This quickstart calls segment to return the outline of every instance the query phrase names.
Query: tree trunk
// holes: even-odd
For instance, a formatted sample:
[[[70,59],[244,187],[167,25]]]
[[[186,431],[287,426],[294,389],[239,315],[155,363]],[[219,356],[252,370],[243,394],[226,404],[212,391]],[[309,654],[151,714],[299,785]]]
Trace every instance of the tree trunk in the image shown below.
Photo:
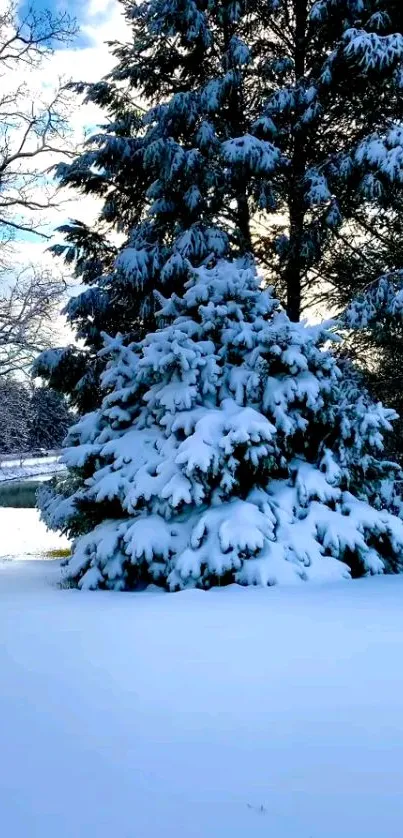
[[[242,251],[245,252],[252,253],[253,251],[250,227],[250,211],[246,192],[246,188],[244,188],[243,194],[239,195],[237,199],[237,206],[238,224],[240,236],[240,243]]]
[[[287,312],[291,320],[299,321],[301,314],[302,279],[304,266],[302,253],[305,209],[304,202],[303,182],[306,166],[306,140],[305,131],[300,127],[295,127],[294,132],[288,201],[289,209],[289,253],[285,273],[287,297]],[[308,15],[308,5],[307,0],[294,0],[295,20],[295,83],[297,87],[303,80],[306,69],[306,42]]]
[[[236,215],[236,221],[238,229],[239,246],[242,253],[252,253],[253,249],[251,231],[251,214],[248,199],[248,192],[246,183],[242,177],[238,179],[238,183],[234,184],[236,191],[236,202],[237,206]],[[243,91],[239,86],[233,86],[230,96],[229,118],[230,128],[229,137],[243,136],[247,129],[244,116],[245,110],[245,105]],[[236,29],[234,23],[227,20],[223,22],[223,50],[226,54],[230,47],[231,38],[235,35]]]
[[[303,268],[301,255],[304,218],[304,211],[299,195],[290,196],[290,249],[287,262],[286,271],[287,311],[288,315],[292,321],[297,322],[300,320],[301,312],[301,299],[302,295],[301,290]]]

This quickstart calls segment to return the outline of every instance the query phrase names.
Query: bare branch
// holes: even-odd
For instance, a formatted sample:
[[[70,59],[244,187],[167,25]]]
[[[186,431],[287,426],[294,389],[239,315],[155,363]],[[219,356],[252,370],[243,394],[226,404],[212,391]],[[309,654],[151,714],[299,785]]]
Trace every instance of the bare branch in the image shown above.
[[[56,44],[69,42],[76,31],[75,22],[65,13],[53,15],[49,12],[40,12],[31,7],[21,20],[17,3],[12,1],[0,13],[0,252],[4,241],[19,231],[28,231],[48,239],[47,230],[41,231],[42,218],[37,215],[55,207],[54,194],[49,185],[49,174],[57,156],[71,156],[74,152],[70,141],[67,120],[69,105],[68,85],[62,79],[55,83],[55,90],[50,97],[44,87],[40,92],[30,89],[33,77],[31,70],[40,70],[51,55]],[[21,68],[26,69],[26,81],[21,82]],[[4,257],[0,254],[0,264],[4,263]]]
[[[0,287],[0,378],[17,371],[22,372],[27,370],[36,354],[52,345],[54,337],[54,325],[67,284],[61,280],[56,280],[44,271],[40,273],[32,269],[26,269],[13,279],[4,270]]]

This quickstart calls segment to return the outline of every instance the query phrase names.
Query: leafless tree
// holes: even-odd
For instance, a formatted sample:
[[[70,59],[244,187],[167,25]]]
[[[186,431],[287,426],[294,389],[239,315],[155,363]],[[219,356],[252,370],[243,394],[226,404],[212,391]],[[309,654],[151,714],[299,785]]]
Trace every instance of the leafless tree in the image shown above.
[[[7,283],[6,279],[0,280],[0,376],[4,377],[27,371],[35,356],[42,350],[51,346],[54,341],[54,325],[60,306],[60,301],[63,290],[63,285],[60,280],[55,280],[45,271],[36,272],[31,269],[27,269]]]
[[[49,172],[55,154],[71,154],[67,141],[67,110],[68,96],[65,85],[60,79],[55,86],[39,84],[37,90],[32,86],[53,52],[52,45],[69,42],[75,32],[75,22],[65,13],[54,16],[49,12],[37,12],[32,9],[23,17],[19,17],[16,5],[12,2],[0,14],[0,265],[7,253],[7,245],[17,231],[28,231],[38,235],[44,234],[40,224],[41,214],[53,205],[54,199]]]
[[[0,375],[3,379],[27,369],[36,353],[51,345],[53,326],[64,289],[63,282],[38,267],[25,270],[17,269],[19,240],[28,233],[47,239],[46,214],[56,204],[55,190],[52,184],[51,168],[61,155],[71,154],[68,126],[68,95],[63,81],[44,78],[46,64],[55,46],[68,43],[76,32],[75,23],[67,13],[54,14],[30,9],[22,18],[14,0],[0,11]]]

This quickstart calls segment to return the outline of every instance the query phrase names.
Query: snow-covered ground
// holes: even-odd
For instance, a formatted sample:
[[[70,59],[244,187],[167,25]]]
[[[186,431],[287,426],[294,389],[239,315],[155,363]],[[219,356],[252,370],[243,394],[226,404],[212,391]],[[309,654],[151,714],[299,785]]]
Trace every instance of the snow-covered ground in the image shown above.
[[[1,833],[10,838],[299,838],[401,838],[403,823],[403,577],[373,578],[321,587],[278,589],[230,588],[205,592],[121,594],[58,589],[58,562],[0,562],[0,793]]]
[[[0,482],[44,475],[52,475],[65,470],[65,465],[59,462],[58,456],[50,456],[46,457],[31,457],[24,459],[5,459],[0,462]]]
[[[39,519],[39,512],[35,509],[0,508],[0,559],[10,557],[38,558],[49,551],[63,550],[69,547],[68,539],[48,530]]]

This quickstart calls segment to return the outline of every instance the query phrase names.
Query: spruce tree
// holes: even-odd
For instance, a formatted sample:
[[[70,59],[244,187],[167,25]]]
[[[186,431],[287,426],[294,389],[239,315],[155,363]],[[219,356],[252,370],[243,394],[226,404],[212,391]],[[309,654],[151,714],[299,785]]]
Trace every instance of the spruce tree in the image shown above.
[[[99,344],[105,321],[105,346],[95,357],[104,392],[102,401],[72,429],[66,459],[70,473],[59,495],[43,497],[44,518],[77,538],[66,578],[81,587],[134,588],[152,581],[170,588],[231,582],[270,584],[294,579],[333,578],[401,569],[403,537],[394,480],[398,467],[382,458],[383,433],[390,431],[394,413],[373,402],[346,365],[340,367],[324,344],[332,339],[332,330],[298,323],[303,283],[308,283],[330,242],[351,218],[354,206],[373,210],[388,184],[400,184],[400,135],[389,119],[397,111],[402,43],[393,30],[399,8],[387,3],[394,17],[382,15],[386,3],[355,0],[340,2],[203,2],[151,0],[143,4],[124,3],[134,31],[133,44],[115,48],[118,64],[109,81],[90,90],[88,95],[127,102],[126,89],[142,94],[150,105],[143,117],[122,126],[123,136],[105,132],[98,141],[99,154],[110,155],[109,167],[93,150],[62,172],[63,180],[91,190],[94,179],[105,198],[104,216],[108,224],[119,223],[127,238],[117,254],[103,253],[101,237],[81,255],[92,267],[100,253],[108,268],[74,304],[90,348]],[[283,311],[257,274],[252,251],[285,292],[288,312]],[[260,213],[271,225],[269,249],[252,232]],[[155,326],[154,292],[161,310]]]
[[[391,456],[403,464],[403,376],[402,369],[403,347],[403,269],[386,274],[381,275],[379,279],[367,283],[348,305],[341,320],[345,330],[345,342],[349,357],[354,359],[356,366],[361,372],[362,379],[375,398],[383,400],[397,411],[399,417],[394,426],[394,434],[388,438],[388,450]]]
[[[68,316],[86,345],[84,354],[71,347],[41,359],[38,371],[49,375],[52,385],[73,387],[75,401],[96,404],[97,385],[102,366],[97,355],[102,329],[112,334],[119,330],[138,340],[153,326],[153,290],[181,290],[188,262],[197,266],[211,252],[218,257],[253,252],[285,303],[290,318],[298,321],[302,310],[314,300],[341,304],[353,256],[366,242],[374,255],[380,241],[389,239],[388,229],[399,222],[402,180],[402,8],[398,0],[219,0],[150,0],[141,3],[121,2],[133,36],[128,44],[113,44],[116,67],[106,79],[91,86],[79,85],[90,100],[104,107],[110,120],[90,142],[87,150],[75,162],[58,168],[62,183],[103,198],[103,208],[96,231],[75,222],[66,230],[67,244],[56,249],[76,264],[76,272],[90,288],[68,306]],[[113,229],[123,233],[132,250],[130,263],[115,258],[115,248],[104,236]],[[382,270],[396,268],[393,254],[387,249]],[[348,293],[362,287],[359,270],[356,284]]]
[[[103,377],[104,398],[100,409],[84,417],[71,429],[65,458],[70,470],[69,496],[47,497],[43,503],[46,522],[77,537],[66,571],[66,581],[84,588],[134,589],[152,582],[172,590],[232,583],[268,585],[298,581],[338,579],[403,569],[403,521],[393,513],[395,465],[382,459],[382,433],[389,430],[395,413],[373,403],[339,367],[325,345],[335,335],[325,327],[292,323],[269,291],[263,291],[252,262],[223,260],[190,271],[184,294],[160,300],[160,328],[138,344],[126,344],[123,336],[107,339],[104,354],[108,361]]]

